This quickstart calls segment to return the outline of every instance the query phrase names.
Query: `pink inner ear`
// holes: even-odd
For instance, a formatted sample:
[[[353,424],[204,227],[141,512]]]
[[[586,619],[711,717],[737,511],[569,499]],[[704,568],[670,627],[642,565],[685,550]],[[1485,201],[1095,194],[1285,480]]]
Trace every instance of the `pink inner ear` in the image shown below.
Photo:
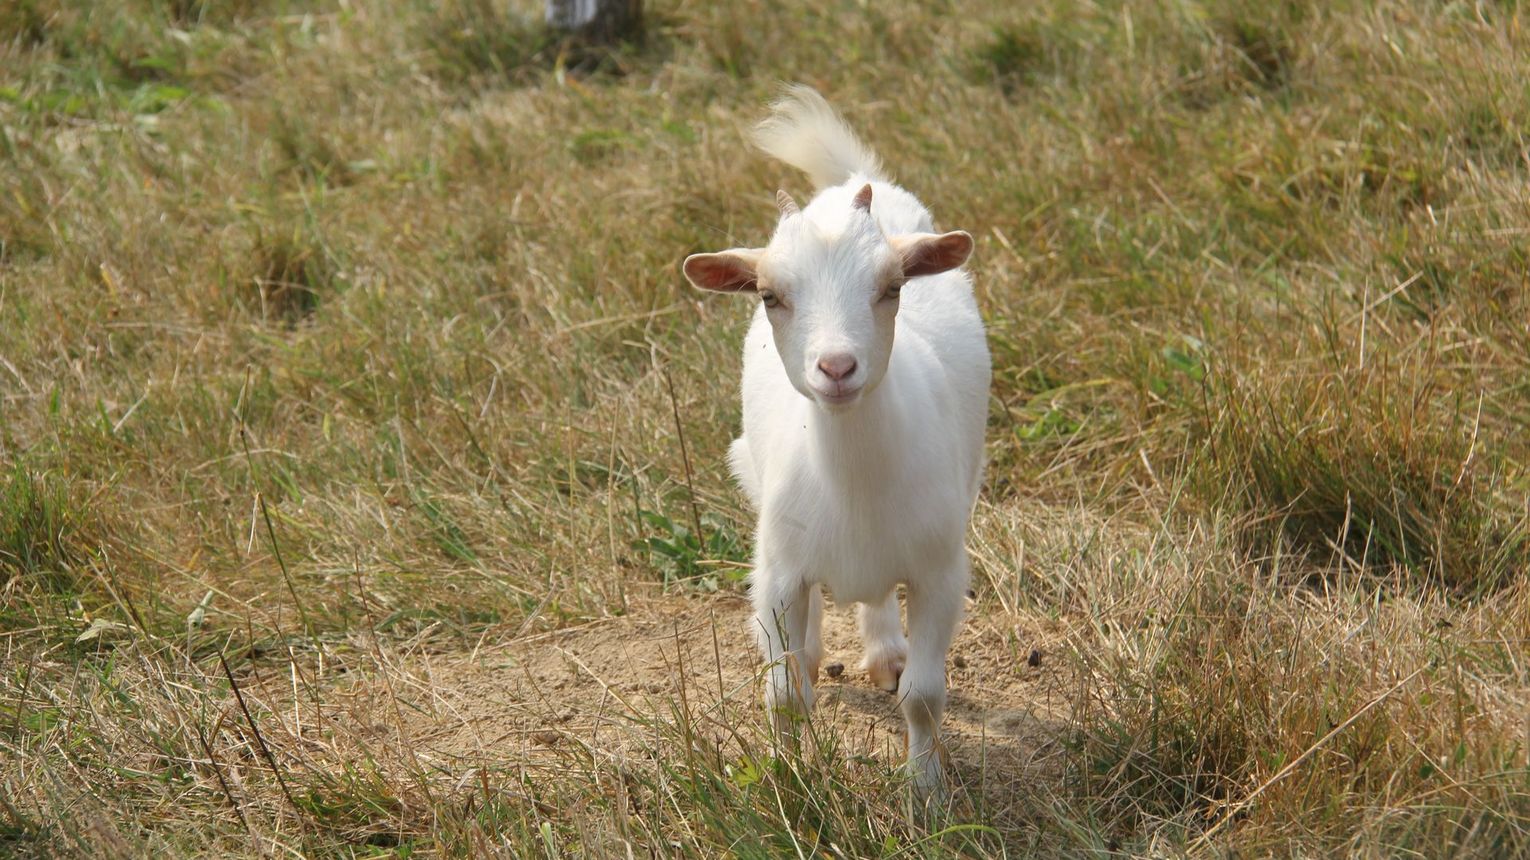
[[[903,258],[903,271],[905,276],[912,277],[937,274],[960,267],[970,255],[973,247],[973,240],[969,234],[959,231],[938,235],[924,235],[906,243],[900,248]]]
[[[756,287],[757,275],[751,264],[737,255],[725,253],[691,255],[684,263],[684,272],[693,285],[701,289],[724,292],[754,291]]]

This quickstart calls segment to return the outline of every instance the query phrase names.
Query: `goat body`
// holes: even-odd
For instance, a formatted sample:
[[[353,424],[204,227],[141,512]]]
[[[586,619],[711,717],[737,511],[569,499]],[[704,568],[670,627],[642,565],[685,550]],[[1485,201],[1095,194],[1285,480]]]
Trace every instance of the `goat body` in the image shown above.
[[[935,234],[930,214],[912,194],[885,180],[876,159],[814,90],[790,88],[757,135],[764,150],[806,172],[824,186],[801,211],[782,193],[782,220],[767,248],[692,256],[685,272],[698,287],[762,295],[744,345],[743,433],[730,448],[731,469],[759,513],[751,588],[763,652],[771,665],[765,697],[780,725],[809,710],[822,653],[820,586],[828,586],[837,600],[859,602],[867,671],[884,689],[896,689],[909,727],[909,763],[917,788],[934,789],[940,781],[938,726],[945,704],[945,661],[969,581],[964,537],[980,481],[991,362],[969,278],[960,268],[973,244],[966,233]],[[907,590],[909,636],[903,634],[896,595],[901,583]]]

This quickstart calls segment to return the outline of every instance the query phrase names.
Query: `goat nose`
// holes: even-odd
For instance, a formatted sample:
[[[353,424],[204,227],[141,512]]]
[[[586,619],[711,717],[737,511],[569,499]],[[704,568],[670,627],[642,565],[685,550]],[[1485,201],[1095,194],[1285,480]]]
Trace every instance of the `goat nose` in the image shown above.
[[[839,381],[851,375],[857,367],[856,359],[848,353],[836,353],[823,356],[818,362],[819,369],[832,380]]]

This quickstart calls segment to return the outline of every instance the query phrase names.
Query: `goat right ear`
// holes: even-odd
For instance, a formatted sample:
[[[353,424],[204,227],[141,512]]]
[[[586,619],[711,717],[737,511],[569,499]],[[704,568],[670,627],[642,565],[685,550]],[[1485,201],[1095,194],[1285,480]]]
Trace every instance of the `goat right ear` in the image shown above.
[[[695,287],[703,290],[723,292],[755,292],[757,285],[757,267],[763,252],[755,249],[732,249],[727,251],[691,255],[684,261],[683,268],[684,274]]]

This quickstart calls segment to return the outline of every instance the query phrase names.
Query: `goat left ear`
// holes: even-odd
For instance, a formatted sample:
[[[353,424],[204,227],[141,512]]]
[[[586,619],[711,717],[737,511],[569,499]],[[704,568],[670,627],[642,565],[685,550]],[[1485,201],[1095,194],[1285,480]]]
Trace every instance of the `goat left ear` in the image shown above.
[[[904,277],[912,277],[937,274],[958,268],[966,262],[974,248],[974,240],[966,231],[954,231],[942,234],[917,233],[893,237],[890,241],[901,258]]]
[[[733,249],[721,252],[697,254],[687,257],[683,265],[684,274],[695,287],[704,290],[723,292],[752,292],[756,290],[758,277],[757,268],[762,252],[755,249]]]

